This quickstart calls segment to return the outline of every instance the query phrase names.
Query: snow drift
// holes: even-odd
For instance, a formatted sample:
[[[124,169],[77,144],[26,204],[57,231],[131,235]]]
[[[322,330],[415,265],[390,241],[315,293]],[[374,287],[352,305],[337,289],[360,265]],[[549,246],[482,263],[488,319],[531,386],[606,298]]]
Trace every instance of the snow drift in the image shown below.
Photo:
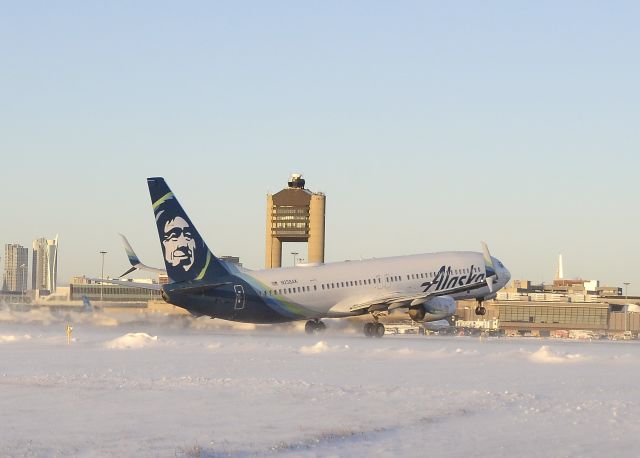
[[[130,333],[110,341],[105,344],[105,347],[111,349],[136,349],[145,347],[156,344],[158,340],[158,336],[151,336],[145,333]]]

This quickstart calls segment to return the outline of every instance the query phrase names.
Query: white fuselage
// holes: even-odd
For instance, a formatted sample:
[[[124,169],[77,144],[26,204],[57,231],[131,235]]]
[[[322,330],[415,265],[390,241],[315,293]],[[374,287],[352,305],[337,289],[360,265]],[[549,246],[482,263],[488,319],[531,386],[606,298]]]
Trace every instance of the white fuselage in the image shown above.
[[[427,292],[445,294],[455,299],[484,299],[506,285],[510,278],[510,274],[500,261],[493,257],[497,278],[490,292],[488,285],[478,286],[485,278],[485,263],[481,252],[443,252],[435,253],[312,265],[255,271],[243,270],[242,275],[258,282],[257,290],[261,296],[287,301],[305,309],[310,317],[342,317],[362,313],[351,311],[354,305],[388,296],[416,295]],[[465,289],[465,285],[476,283],[476,288]]]

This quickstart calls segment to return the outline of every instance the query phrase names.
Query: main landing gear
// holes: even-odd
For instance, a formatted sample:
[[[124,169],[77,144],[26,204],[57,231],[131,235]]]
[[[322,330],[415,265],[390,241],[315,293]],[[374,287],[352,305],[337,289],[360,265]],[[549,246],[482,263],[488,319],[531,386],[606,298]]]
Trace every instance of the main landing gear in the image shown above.
[[[480,316],[484,316],[486,313],[486,309],[483,305],[483,301],[479,300],[478,303],[478,304],[475,309],[475,314]]]
[[[305,327],[305,332],[308,334],[316,334],[322,332],[326,329],[326,327],[325,323],[324,323],[318,319],[313,319],[315,320],[310,320],[306,322]]]
[[[364,333],[366,337],[373,337],[380,338],[384,336],[385,332],[385,328],[383,324],[378,321],[378,315],[372,314],[374,322],[369,322],[365,323],[364,328]]]

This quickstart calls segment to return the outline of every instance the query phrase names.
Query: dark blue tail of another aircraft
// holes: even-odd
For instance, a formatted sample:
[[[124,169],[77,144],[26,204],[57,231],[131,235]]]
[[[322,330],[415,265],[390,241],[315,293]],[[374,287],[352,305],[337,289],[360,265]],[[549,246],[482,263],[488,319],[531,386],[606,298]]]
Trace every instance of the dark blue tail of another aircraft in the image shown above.
[[[86,295],[82,296],[83,303],[82,312],[85,313],[93,313],[94,309],[89,299]]]
[[[216,280],[228,273],[224,265],[211,252],[163,178],[155,177],[147,180],[159,236],[168,277],[172,282],[203,281],[211,281]]]

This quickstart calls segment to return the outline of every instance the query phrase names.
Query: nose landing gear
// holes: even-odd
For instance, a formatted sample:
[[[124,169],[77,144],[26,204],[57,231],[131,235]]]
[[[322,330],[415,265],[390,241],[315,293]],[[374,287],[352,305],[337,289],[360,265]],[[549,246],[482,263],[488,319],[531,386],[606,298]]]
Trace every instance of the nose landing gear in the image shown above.
[[[475,314],[480,316],[484,316],[486,313],[486,309],[483,304],[483,301],[481,300],[477,300],[478,304],[475,309]]]

